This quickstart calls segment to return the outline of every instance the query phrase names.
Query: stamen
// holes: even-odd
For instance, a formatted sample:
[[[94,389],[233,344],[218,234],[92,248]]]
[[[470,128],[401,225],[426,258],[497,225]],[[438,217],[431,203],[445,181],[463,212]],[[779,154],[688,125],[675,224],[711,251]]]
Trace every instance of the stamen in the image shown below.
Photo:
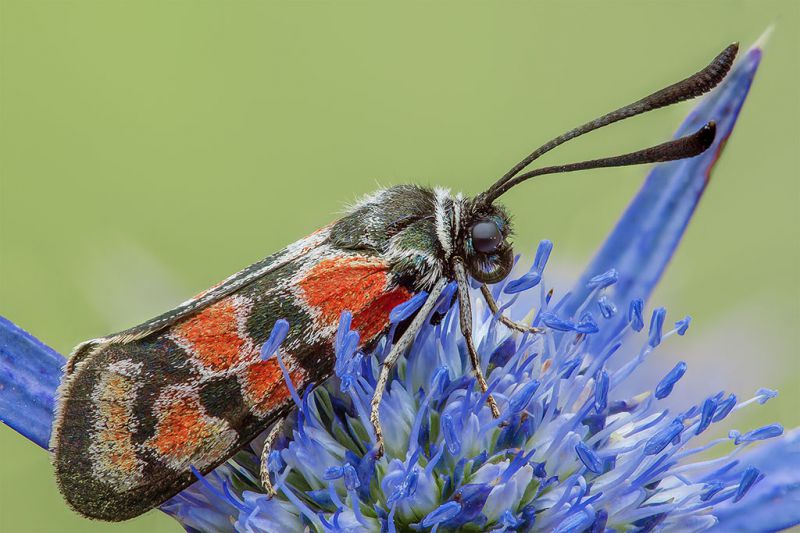
[[[655,390],[655,397],[658,399],[663,399],[670,395],[674,386],[684,375],[687,369],[687,364],[683,361],[681,361],[660,381]]]

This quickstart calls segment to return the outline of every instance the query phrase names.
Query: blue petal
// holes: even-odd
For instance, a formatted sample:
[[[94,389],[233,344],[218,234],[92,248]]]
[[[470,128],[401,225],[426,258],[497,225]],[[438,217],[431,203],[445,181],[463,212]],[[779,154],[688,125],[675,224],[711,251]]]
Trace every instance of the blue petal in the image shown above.
[[[732,393],[728,398],[718,403],[716,407],[715,413],[712,419],[713,422],[718,422],[725,418],[731,411],[736,404],[736,396]]]
[[[593,473],[600,474],[603,472],[603,463],[597,454],[583,442],[579,442],[575,447],[576,453],[583,464]]]
[[[683,336],[687,331],[693,317],[687,315],[686,317],[676,322],[675,325],[676,331],[678,335]]]
[[[658,399],[662,399],[670,395],[674,386],[682,377],[685,373],[687,369],[687,365],[684,361],[680,361],[659,383],[656,387],[655,392],[655,397]]]
[[[618,271],[612,268],[606,272],[593,277],[589,280],[587,284],[587,288],[593,289],[598,288],[604,288],[614,284],[618,281],[619,276]]]
[[[608,402],[609,376],[605,369],[599,371],[596,377],[595,392],[595,409],[597,413],[600,413],[606,409]]]
[[[743,435],[737,436],[735,440],[735,444],[739,444],[745,442],[753,442],[773,438],[782,435],[784,430],[780,424],[771,424],[748,432]]]
[[[749,467],[742,473],[742,477],[736,492],[733,502],[737,502],[742,499],[752,486],[763,478],[763,474],[755,467]]]
[[[680,420],[675,419],[669,425],[661,430],[648,440],[645,446],[644,451],[645,455],[654,455],[659,453],[683,431],[684,427]]]
[[[535,271],[531,271],[518,278],[507,283],[503,290],[504,293],[509,294],[514,294],[526,291],[536,286],[540,283],[542,277],[540,273]]]
[[[424,303],[429,293],[422,291],[413,296],[411,299],[395,307],[390,311],[389,320],[392,323],[398,323],[408,318],[418,310]]]
[[[663,325],[666,315],[666,310],[662,307],[654,309],[650,323],[649,334],[649,338],[648,342],[650,346],[655,347],[660,344],[662,336]]]
[[[546,239],[539,242],[532,268],[533,269],[541,273],[543,272],[545,268],[553,247],[553,243],[549,240]]]
[[[610,319],[616,314],[617,310],[616,306],[606,296],[602,296],[602,297],[598,299],[597,305],[601,312],[602,316],[606,319]]]
[[[432,511],[423,519],[422,524],[423,527],[429,527],[451,519],[461,512],[462,506],[458,502],[452,501],[439,506],[438,508]]]
[[[275,323],[268,339],[262,346],[261,351],[261,359],[265,360],[271,357],[287,337],[290,327],[288,321],[279,318]]]
[[[563,533],[580,532],[593,523],[595,519],[595,515],[587,510],[589,509],[584,509],[571,514],[556,527],[553,533]]]
[[[644,327],[643,312],[644,303],[642,299],[636,298],[630,302],[628,314],[628,320],[633,330],[638,332]]]
[[[572,322],[563,320],[554,314],[549,312],[543,312],[541,315],[541,320],[544,324],[552,329],[559,331],[570,331],[574,330],[575,326]]]

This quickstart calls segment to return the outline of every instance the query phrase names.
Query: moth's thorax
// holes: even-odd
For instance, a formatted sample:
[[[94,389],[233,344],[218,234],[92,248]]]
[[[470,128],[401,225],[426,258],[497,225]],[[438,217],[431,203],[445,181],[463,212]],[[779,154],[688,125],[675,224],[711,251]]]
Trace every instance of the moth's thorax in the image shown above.
[[[475,218],[495,220],[505,237],[510,231],[510,224],[504,211],[500,207],[478,205],[471,199],[442,188],[431,189],[413,185],[401,185],[380,190],[366,197],[351,207],[347,215],[332,226],[331,235],[332,244],[346,249],[366,251],[379,255],[389,262],[396,282],[416,291],[430,289],[437,280],[443,277],[452,279],[451,263],[454,257],[459,257],[470,263],[474,263],[469,231]]]

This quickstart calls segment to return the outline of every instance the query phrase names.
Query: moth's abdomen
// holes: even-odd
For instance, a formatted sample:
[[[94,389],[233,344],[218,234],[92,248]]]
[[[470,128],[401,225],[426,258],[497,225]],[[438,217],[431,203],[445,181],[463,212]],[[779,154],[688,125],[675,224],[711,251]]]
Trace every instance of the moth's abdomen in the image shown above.
[[[412,296],[404,287],[392,287],[387,263],[376,257],[342,254],[323,246],[309,254],[306,261],[289,263],[155,333],[131,342],[115,342],[113,338],[83,357],[65,379],[52,443],[59,486],[71,506],[84,515],[107,520],[123,520],[155,507],[195,481],[191,467],[207,473],[257,436],[270,422],[289,411],[293,403],[276,357],[262,360],[260,350],[277,319],[287,319],[292,327],[280,353],[295,386],[302,391],[312,381],[319,383],[331,375],[334,362],[333,340],[342,310],[350,310],[365,343],[373,341],[387,326],[390,309]]]

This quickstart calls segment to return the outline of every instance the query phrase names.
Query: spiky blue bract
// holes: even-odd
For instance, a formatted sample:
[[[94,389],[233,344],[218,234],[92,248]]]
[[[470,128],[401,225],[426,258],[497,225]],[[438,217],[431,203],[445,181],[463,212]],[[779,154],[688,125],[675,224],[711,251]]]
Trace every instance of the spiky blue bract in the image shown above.
[[[55,406],[54,393],[61,379],[61,369],[66,362],[63,356],[5,318],[0,317],[0,420],[43,448],[47,448],[50,437],[53,414]]]

